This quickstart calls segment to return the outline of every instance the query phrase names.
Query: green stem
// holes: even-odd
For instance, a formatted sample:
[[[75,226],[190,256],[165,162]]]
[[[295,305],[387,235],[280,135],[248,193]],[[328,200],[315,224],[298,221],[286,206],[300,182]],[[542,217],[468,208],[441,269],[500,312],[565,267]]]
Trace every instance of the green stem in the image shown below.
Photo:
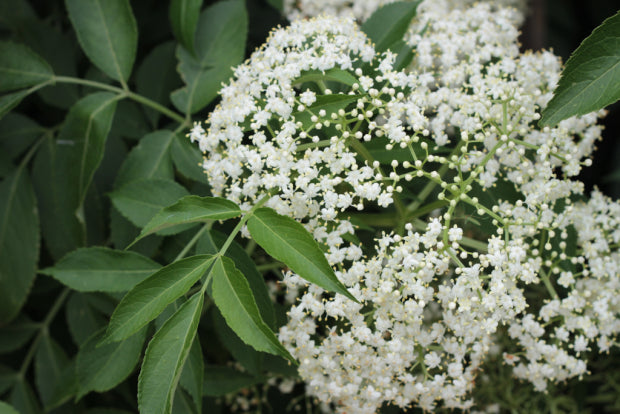
[[[239,222],[232,231],[218,253],[218,255],[224,255],[237,234],[257,209],[261,207],[273,196],[270,192],[261,199],[245,214],[243,216]]]
[[[175,262],[183,258],[188,252],[196,243],[205,231],[209,231],[212,226],[213,221],[209,221],[209,222],[203,225],[202,227],[193,237],[179,253],[172,262]]]
[[[432,192],[439,183],[440,182],[434,181],[429,181],[418,195],[417,199],[409,205],[406,209],[407,212],[415,212],[424,202]],[[455,147],[448,158],[448,162],[441,166],[438,172],[441,181],[449,168],[449,163],[452,156],[458,154],[461,148],[465,143],[462,139]]]
[[[355,138],[349,137],[347,140],[347,144],[351,147],[371,165],[372,165],[375,160],[371,153],[367,150],[365,146]],[[398,213],[399,217],[404,218],[405,216],[405,208],[403,203],[400,197],[396,191],[394,191],[393,196],[395,206]],[[379,166],[379,171],[382,176],[387,176],[386,175]]]
[[[184,125],[187,125],[188,120],[184,117],[156,102],[152,100],[129,90],[110,85],[100,82],[66,76],[54,76],[53,81],[61,83],[74,84],[82,85],[113,92],[145,105],[155,110]]]
[[[39,332],[33,341],[23,361],[17,376],[19,379],[23,379],[37,350],[38,346],[44,335],[47,335],[49,326],[58,312],[59,312],[70,291],[70,288],[64,288],[53,304],[46,317],[41,323]]]

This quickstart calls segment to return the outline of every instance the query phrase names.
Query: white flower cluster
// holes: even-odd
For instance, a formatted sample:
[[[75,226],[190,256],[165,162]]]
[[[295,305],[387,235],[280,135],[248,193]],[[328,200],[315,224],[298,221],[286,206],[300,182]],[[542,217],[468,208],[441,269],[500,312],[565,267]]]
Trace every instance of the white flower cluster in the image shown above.
[[[511,243],[518,245],[522,255],[535,263],[535,268],[516,265],[509,259],[508,264],[514,267],[507,276],[520,280],[526,284],[541,284],[546,287],[547,297],[542,303],[536,304],[507,322],[508,332],[518,345],[514,353],[505,354],[505,361],[514,367],[515,377],[530,380],[538,390],[546,390],[548,382],[561,381],[587,373],[586,361],[581,356],[596,347],[600,352],[608,351],[620,330],[620,255],[617,249],[620,238],[619,216],[620,204],[605,197],[596,190],[587,203],[582,202],[559,209],[557,204],[535,210],[520,206],[502,205],[500,210],[505,217],[510,217],[514,224],[510,226],[511,237],[518,235]],[[523,285],[522,290],[526,291],[528,287]]]
[[[369,18],[372,13],[382,6],[395,2],[397,0],[359,0],[355,1],[347,0],[284,0],[283,6],[286,17],[291,21],[303,18],[315,17],[324,14],[346,17],[352,16],[359,21],[364,21]],[[438,16],[450,10],[463,10],[481,1],[479,0],[424,0],[418,7],[418,14],[433,14]],[[482,0],[496,7],[510,8],[514,10],[519,23],[522,21],[527,8],[527,0]]]
[[[280,340],[300,359],[299,373],[307,384],[309,393],[324,401],[336,402],[343,412],[374,413],[385,401],[405,408],[414,401],[425,410],[432,410],[437,400],[442,400],[446,407],[470,408],[474,402],[466,396],[472,388],[479,368],[489,347],[496,322],[490,319],[479,298],[480,286],[478,266],[468,268],[456,275],[450,265],[450,258],[439,237],[442,232],[441,221],[434,219],[423,234],[414,232],[409,224],[406,236],[386,235],[377,240],[376,255],[365,260],[357,261],[337,275],[363,305],[355,303],[340,295],[325,298],[316,287],[311,287],[290,310],[288,324],[280,330]],[[298,280],[290,274],[285,283],[294,284]]]
[[[207,130],[197,123],[189,136],[205,153],[204,167],[214,195],[228,198],[247,209],[266,196],[268,206],[303,223],[325,249],[327,260],[359,303],[326,292],[287,271],[284,282],[291,296],[300,292],[278,337],[300,363],[299,374],[307,385],[307,392],[341,412],[374,413],[383,405],[466,408],[475,405],[470,395],[489,349],[500,347],[502,334],[511,344],[500,349],[516,377],[530,381],[541,391],[551,383],[586,374],[589,350],[608,351],[620,329],[619,206],[596,192],[587,204],[570,201],[583,193],[583,185],[572,178],[579,173],[601,132],[596,114],[569,119],[554,128],[537,128],[539,113],[551,97],[561,66],[550,52],[519,54],[514,12],[484,3],[439,14],[421,9],[416,24],[425,30],[410,33],[407,40],[416,54],[405,70],[396,70],[397,58],[392,52],[378,53],[352,19],[329,17],[294,21],[289,28],[274,31],[266,44],[235,70],[235,78],[221,90],[222,102],[210,115]],[[377,227],[388,227],[389,233],[379,233]]]

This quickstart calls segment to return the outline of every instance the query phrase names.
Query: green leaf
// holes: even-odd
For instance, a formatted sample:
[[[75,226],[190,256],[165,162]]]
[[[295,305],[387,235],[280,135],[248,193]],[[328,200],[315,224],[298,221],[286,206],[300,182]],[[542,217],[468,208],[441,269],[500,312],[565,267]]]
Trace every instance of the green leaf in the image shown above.
[[[38,345],[35,357],[35,380],[38,392],[44,405],[50,404],[55,395],[56,387],[60,380],[64,370],[68,366],[69,361],[63,349],[48,334],[44,334]]]
[[[171,414],[200,414],[190,395],[181,387],[177,387],[175,391]]]
[[[202,4],[202,0],[171,0],[169,11],[169,15],[173,33],[178,41],[190,52],[194,52],[194,37]]]
[[[38,402],[38,399],[24,377],[19,381],[18,381],[12,390],[8,400],[11,404],[21,414],[39,414],[42,412]]]
[[[243,373],[231,367],[221,366],[207,365],[205,369],[205,378],[203,390],[203,394],[207,396],[221,396],[239,391],[244,388],[247,388],[263,381],[262,378]]]
[[[120,212],[134,224],[139,227],[143,227],[163,208],[174,203],[182,197],[189,195],[188,191],[179,184],[173,181],[157,179],[146,179],[142,180],[131,181],[109,194],[113,204]]]
[[[248,229],[253,238],[269,255],[285,264],[301,277],[329,291],[333,291],[341,294],[352,300],[357,301],[347,290],[345,286],[338,280],[319,246],[310,233],[299,223],[292,218],[280,215],[270,208],[258,208],[247,222]]]
[[[86,411],[86,414],[135,414],[131,412],[124,410],[112,408],[93,408]]]
[[[220,341],[237,361],[252,375],[259,375],[262,370],[263,354],[255,350],[250,346],[243,342],[233,330],[227,325],[225,320],[219,311],[216,308],[213,312],[213,326],[217,333],[217,336]]]
[[[148,258],[137,253],[110,249],[103,247],[91,247],[78,249],[71,252],[60,260],[55,266],[41,270],[40,273],[51,276],[72,289],[83,292],[101,291],[106,292],[116,292],[127,291],[162,267],[159,264]]]
[[[180,384],[192,397],[197,409],[197,412],[202,412],[202,394],[204,375],[204,363],[202,351],[198,337],[195,337],[188,356],[188,357],[183,366],[180,378]]]
[[[113,246],[117,249],[124,249],[139,235],[140,229],[134,225],[127,219],[115,208],[110,208],[110,240]],[[135,244],[128,248],[141,254],[148,257],[154,256],[162,241],[163,237],[154,235],[141,240]]]
[[[76,373],[78,381],[78,390],[76,398],[79,399],[91,391],[103,392],[113,388],[127,378],[134,369],[138,362],[146,336],[146,327],[123,341],[97,346],[105,333],[105,329],[100,330],[94,334],[81,346],[76,359]]]
[[[138,93],[165,106],[170,105],[170,92],[181,86],[182,82],[176,70],[175,48],[176,44],[173,40],[158,45],[151,50],[142,61],[136,72],[136,89]],[[153,128],[156,128],[161,113],[149,107],[144,106],[143,109]],[[152,69],[157,67],[157,71]]]
[[[66,5],[71,22],[76,32],[81,46],[91,62],[110,77],[123,83],[127,81],[130,76],[136,53],[138,35],[136,22],[128,0],[66,0]]]
[[[0,354],[7,353],[14,351],[24,346],[26,342],[30,340],[35,333],[38,332],[39,323],[36,323],[24,316],[20,315],[11,322],[10,324],[0,327]]]
[[[148,120],[144,114],[142,106],[133,101],[123,100],[118,103],[116,114],[110,131],[110,135],[116,135],[120,137],[138,140],[150,132],[154,129],[149,126]]]
[[[101,92],[87,96],[76,103],[71,109],[65,121],[58,137],[58,142],[72,147],[67,162],[75,162],[75,184],[77,185],[78,209],[81,207],[95,172],[102,160],[107,136],[109,131],[119,97],[113,93]]]
[[[43,83],[51,80],[54,76],[54,72],[47,62],[34,52],[24,45],[18,44],[8,41],[0,41],[0,92],[15,90]]]
[[[199,182],[206,182],[206,177],[204,169],[202,168],[203,156],[201,152],[195,144],[191,143],[187,137],[178,134],[172,144],[172,149],[171,153],[173,162],[178,171],[187,178],[190,178]]]
[[[31,88],[27,90],[21,90],[16,92],[5,94],[0,97],[0,118],[1,118],[19,104],[25,97],[34,92]]]
[[[36,14],[32,7],[27,0],[14,0],[16,1],[4,2],[0,2],[0,22],[7,28],[14,32],[16,32],[24,28],[22,26],[25,22],[29,22],[36,19]]]
[[[351,86],[356,83],[359,83],[359,79],[349,72],[338,68],[334,68],[326,71],[314,70],[310,70],[302,72],[301,76],[295,79],[292,83],[298,85],[306,82],[329,81],[336,81]]]
[[[49,141],[38,152],[34,168],[34,182],[40,207],[42,228],[47,247],[54,258],[58,259],[68,252],[86,243],[84,202],[94,174],[101,162],[108,133],[119,96],[108,92],[99,92],[87,96],[76,103],[69,112],[56,141]]]
[[[13,386],[13,384],[17,381],[18,377],[18,373],[12,369],[7,367],[3,365],[0,365],[0,395],[2,395]],[[202,368],[204,373],[204,365]]]
[[[141,414],[171,413],[173,398],[181,373],[182,368],[188,355],[198,327],[204,299],[202,292],[197,292],[170,318],[154,336],[148,345],[142,365],[138,383],[138,406]]]
[[[175,136],[174,131],[164,130],[160,130],[148,134],[143,137],[138,145],[133,148],[123,163],[116,180],[116,187],[134,180],[157,178],[167,180],[174,180],[174,174],[170,154],[170,148]]]
[[[178,70],[186,86],[173,92],[171,96],[171,100],[177,109],[187,114],[192,114],[203,108],[216,97],[222,83],[228,80],[232,74],[231,67],[240,63],[243,59],[245,51],[245,44],[248,31],[248,18],[244,1],[232,0],[216,2],[203,11],[199,19],[195,37],[195,56],[182,47],[177,48],[177,57],[179,61]]]
[[[225,255],[233,260],[236,266],[247,279],[258,306],[261,316],[270,328],[276,329],[274,308],[263,276],[257,269],[255,263],[241,245],[234,241],[228,247]],[[217,254],[229,236],[215,230],[211,230],[210,232],[206,233],[198,240],[196,249],[198,253]]]
[[[277,10],[281,12],[283,11],[283,0],[267,0],[267,3]]]
[[[20,414],[12,406],[4,402],[0,401],[0,414]]]
[[[6,177],[10,174],[13,173],[16,167],[8,155],[4,152],[2,152],[3,149],[0,145],[0,181]]]
[[[543,111],[539,124],[552,126],[567,118],[577,115],[583,115],[604,108],[620,99],[620,11],[613,16],[607,19],[591,33],[573,53],[566,63],[557,87],[551,100]]]
[[[73,292],[70,297],[65,308],[65,314],[69,331],[76,345],[81,346],[97,331],[107,325],[107,319],[97,310],[91,305],[88,294],[77,292]]]
[[[12,158],[16,157],[28,149],[35,140],[44,133],[45,129],[26,116],[18,113],[8,113],[0,122],[0,141],[1,151]]]
[[[329,117],[333,113],[337,113],[340,109],[344,109],[350,104],[357,101],[362,96],[358,95],[336,94],[332,94],[330,95],[321,95],[316,97],[316,101],[302,112],[296,112],[292,114],[296,122],[302,122],[303,129],[307,129],[314,124],[311,119],[313,115],[318,115],[320,110],[326,110],[326,117]]]
[[[216,305],[229,326],[243,341],[257,350],[283,356],[292,362],[296,363],[294,358],[290,354],[280,343],[274,333],[262,319],[252,292],[247,281],[243,275],[235,266],[234,262],[228,257],[218,256],[211,271],[212,278],[212,290],[211,295]]]
[[[38,261],[40,237],[39,230],[39,220],[35,196],[27,171],[20,167],[11,174],[0,183],[0,324],[8,322],[16,316],[24,303],[36,274],[36,266]]]
[[[28,22],[28,30],[20,30],[20,38],[35,52],[48,62],[55,74],[73,77],[77,77],[77,63],[80,52],[79,46],[75,40],[74,35],[71,31],[62,32],[62,27],[49,19],[34,19]],[[80,91],[77,84],[61,83],[56,83],[41,89],[38,93],[46,104],[65,110],[70,108],[80,97]]]
[[[55,408],[66,403],[73,397],[74,397],[77,391],[77,385],[75,365],[75,360],[72,360],[62,368],[57,379],[55,381],[52,387],[51,398],[45,402],[45,407],[44,405],[45,412],[49,412]]]
[[[136,240],[137,241],[149,234],[151,234],[167,228],[181,224],[203,222],[210,220],[225,220],[231,218],[237,217],[242,214],[240,208],[233,202],[223,198],[213,197],[202,197],[191,195],[182,198],[175,203],[160,210],[144,227],[140,235]]]
[[[199,255],[182,259],[163,268],[137,285],[125,295],[112,315],[104,342],[118,341],[126,338],[136,332],[160,314],[166,306],[188,291],[212,265],[214,257],[210,255]]]
[[[392,48],[397,43],[402,40],[408,29],[412,20],[416,15],[417,8],[421,0],[403,1],[384,5],[374,12],[364,23],[361,28],[375,45],[375,50],[380,53]],[[399,50],[392,50],[396,52]]]

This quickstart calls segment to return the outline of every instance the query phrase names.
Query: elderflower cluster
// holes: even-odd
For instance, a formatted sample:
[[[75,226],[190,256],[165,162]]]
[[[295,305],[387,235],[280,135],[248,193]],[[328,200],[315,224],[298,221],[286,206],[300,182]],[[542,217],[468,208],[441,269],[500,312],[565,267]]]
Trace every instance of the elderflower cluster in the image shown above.
[[[324,14],[346,17],[351,16],[362,22],[368,19],[372,13],[382,6],[395,2],[396,0],[361,0],[356,1],[344,0],[284,0],[283,6],[286,17],[291,21],[303,18],[315,17]],[[476,3],[480,2],[480,0],[423,0],[418,7],[418,14],[431,14],[440,15],[451,10],[464,10]],[[509,8],[513,10],[518,23],[521,23],[527,8],[527,0],[482,0],[496,7]]]
[[[553,128],[537,128],[540,112],[551,98],[561,67],[559,60],[549,52],[519,54],[514,11],[484,3],[440,13],[421,9],[409,33],[406,40],[414,52],[412,60],[404,63],[390,50],[379,54],[352,18],[330,17],[296,20],[287,28],[274,30],[266,44],[235,70],[234,79],[221,90],[222,100],[204,125],[196,124],[189,135],[205,154],[203,165],[214,195],[228,198],[247,210],[261,200],[279,213],[297,219],[313,234],[339,278],[359,303],[308,284],[292,271],[285,271],[284,283],[291,304],[286,325],[280,329],[279,339],[300,363],[299,372],[309,394],[340,412],[373,413],[385,405],[472,409],[476,403],[470,396],[488,353],[498,349],[517,377],[531,382],[542,391],[548,384],[587,374],[587,352],[609,350],[620,330],[619,222],[620,205],[595,192],[589,202],[575,202],[583,195],[583,184],[575,180],[601,133],[596,113],[568,119]]]

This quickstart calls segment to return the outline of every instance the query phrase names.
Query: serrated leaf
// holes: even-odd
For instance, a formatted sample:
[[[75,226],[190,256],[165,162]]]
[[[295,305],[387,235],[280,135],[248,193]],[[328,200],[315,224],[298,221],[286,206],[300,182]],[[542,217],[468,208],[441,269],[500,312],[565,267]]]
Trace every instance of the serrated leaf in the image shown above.
[[[58,259],[68,252],[86,243],[84,202],[94,174],[102,160],[106,141],[119,96],[111,93],[99,92],[87,96],[76,103],[68,113],[57,140],[49,140],[38,152],[35,162],[33,177],[41,212],[41,225],[46,244],[53,257]]]
[[[156,178],[167,180],[173,180],[174,176],[170,154],[170,148],[175,136],[174,131],[162,130],[150,133],[144,136],[140,141],[138,145],[133,148],[123,163],[116,180],[116,187],[135,180]]]
[[[181,387],[177,387],[175,391],[174,399],[171,414],[200,414],[196,406],[193,401],[192,397]]]
[[[113,204],[120,212],[134,224],[139,227],[143,227],[163,208],[174,203],[182,197],[189,195],[188,191],[178,183],[169,180],[153,179],[146,179],[132,181],[126,184],[109,194]]]
[[[194,37],[203,0],[171,0],[169,10],[169,15],[173,33],[178,41],[189,51],[193,53],[194,49]]]
[[[234,241],[228,247],[225,255],[233,260],[236,266],[246,278],[254,296],[261,315],[263,319],[271,329],[276,329],[275,316],[273,305],[263,275],[258,271],[254,262],[241,245]],[[203,234],[201,238],[197,241],[197,253],[217,254],[226,241],[229,236],[214,230]]]
[[[122,341],[99,346],[97,345],[105,334],[105,329],[100,330],[94,334],[81,346],[76,359],[76,373],[78,381],[78,387],[77,400],[92,391],[102,392],[112,389],[126,378],[133,371],[139,360],[146,335],[146,327],[133,335]]]
[[[250,346],[243,342],[227,324],[225,320],[219,311],[216,308],[213,312],[213,326],[220,341],[231,354],[235,360],[239,362],[247,371],[253,375],[260,375],[262,368],[262,363],[264,354],[257,351]]]
[[[138,406],[141,414],[168,414],[172,411],[173,398],[181,373],[183,365],[188,355],[198,327],[204,298],[202,292],[197,292],[170,318],[166,322],[149,343],[142,365],[138,383]]]
[[[164,208],[157,213],[153,217],[144,227],[136,241],[148,235],[176,225],[182,224],[204,222],[211,220],[225,220],[231,218],[238,217],[242,213],[239,207],[233,202],[223,198],[215,197],[202,197],[191,195],[182,198],[175,203]]]
[[[39,55],[47,61],[56,75],[77,77],[77,62],[80,51],[79,46],[75,40],[72,32],[61,32],[62,27],[47,19],[43,20],[35,19],[28,22],[28,30],[20,30],[20,38]],[[80,97],[79,85],[67,83],[55,83],[39,91],[38,94],[46,104],[65,110],[70,108]]]
[[[60,380],[64,370],[69,363],[68,359],[62,348],[46,333],[42,338],[38,345],[35,357],[35,380],[38,392],[44,405],[49,404],[55,395],[56,387]]]
[[[2,149],[0,145],[0,180],[3,179],[13,172],[16,168],[15,164],[12,161],[9,156],[4,152],[2,152]]]
[[[251,290],[247,281],[243,275],[235,266],[234,262],[228,257],[219,256],[215,261],[211,270],[212,280],[212,290],[211,295],[215,303],[230,328],[247,344],[258,350],[282,356],[296,364],[295,360],[279,341],[273,332],[262,319]]]
[[[112,315],[104,342],[118,341],[126,338],[136,332],[156,317],[171,303],[189,290],[209,268],[213,262],[214,257],[210,255],[200,255],[182,259],[163,268],[137,285],[125,295]]]
[[[243,60],[248,29],[248,18],[244,2],[235,0],[219,1],[205,9],[200,16],[195,36],[195,56],[182,47],[177,48],[177,57],[179,61],[178,70],[186,86],[173,92],[171,96],[171,100],[177,109],[187,114],[192,114],[203,108],[214,99],[221,87],[221,83],[227,81],[233,73],[231,67],[236,65]]]
[[[313,70],[303,71],[301,75],[292,82],[295,85],[301,84],[306,82],[329,81],[336,81],[351,86],[354,84],[359,82],[358,78],[353,75],[349,72],[338,68],[334,68],[325,71]]]
[[[21,414],[41,414],[41,409],[39,405],[38,400],[32,389],[24,377],[16,383],[9,396],[8,402]]]
[[[11,158],[13,158],[23,153],[46,129],[42,127],[26,116],[18,113],[8,113],[0,122],[0,141],[1,151]]]
[[[123,216],[116,208],[110,208],[110,240],[115,248],[120,249],[126,248],[140,233],[140,229]],[[154,255],[161,244],[163,237],[154,235],[140,241],[128,248],[145,256],[150,257]]]
[[[551,100],[543,111],[539,124],[552,126],[567,118],[577,115],[583,115],[604,108],[620,99],[620,11],[613,16],[607,19],[589,35],[573,53],[566,63],[557,87]]]
[[[160,44],[153,48],[142,60],[136,72],[136,89],[138,93],[167,107],[170,103],[170,93],[175,89],[181,86],[182,82],[176,70],[176,63],[175,52],[176,42],[172,41],[168,41]],[[149,107],[143,106],[143,109],[153,128],[156,128],[161,113]],[[157,71],[152,69],[157,67]]]
[[[0,354],[15,351],[24,345],[39,329],[39,324],[22,315],[20,315],[11,322],[10,324],[0,327]]]
[[[8,41],[0,41],[0,92],[4,92],[23,88],[43,83],[50,80],[54,77],[54,73],[52,69],[46,61],[26,46]]]
[[[0,394],[4,394],[7,390],[11,388],[18,378],[18,373],[12,369],[7,367],[3,365],[0,365]],[[204,373],[204,365],[202,368]]]
[[[4,402],[0,401],[0,414],[19,414],[12,406]]]
[[[282,0],[267,0],[267,3],[280,12],[284,11],[283,10],[283,5],[284,1]]]
[[[36,14],[32,7],[27,0],[15,0],[17,1],[4,2],[0,2],[0,22],[12,31],[15,32],[22,28],[25,22],[29,22],[36,19]]]
[[[6,94],[0,96],[0,119],[9,112],[22,101],[25,97],[34,92],[32,89],[28,89]]]
[[[36,267],[39,256],[39,245],[40,241],[38,212],[33,189],[26,170],[20,167],[7,177],[0,184],[0,324],[8,322],[16,316],[24,303],[36,274]]]
[[[339,293],[352,300],[357,301],[347,290],[345,286],[339,281],[320,248],[310,233],[299,223],[292,218],[280,215],[270,208],[258,208],[248,221],[247,227],[254,240],[272,257],[284,263],[292,270],[303,278],[327,290]]]
[[[75,360],[71,360],[61,371],[57,379],[53,385],[50,400],[45,402],[44,410],[48,413],[57,407],[66,403],[77,393],[77,382],[75,372]]]
[[[123,100],[119,102],[112,126],[110,130],[110,135],[116,135],[120,137],[138,140],[153,130],[150,127],[147,119],[144,114],[142,107],[135,102],[127,100]]]
[[[101,291],[106,292],[117,292],[129,290],[159,269],[161,265],[146,257],[134,252],[115,250],[103,247],[78,248],[62,258],[55,266],[41,270],[39,272],[53,277],[72,289],[83,292]]]
[[[191,396],[197,409],[197,412],[202,412],[202,394],[204,374],[204,361],[202,351],[200,344],[199,338],[195,337],[188,356],[183,366],[180,378],[180,384]]]
[[[360,28],[371,40],[374,43],[376,52],[380,53],[389,49],[402,40],[416,14],[417,8],[422,0],[404,1],[387,4],[376,10],[364,23]]]
[[[65,309],[65,313],[69,331],[76,345],[81,346],[97,331],[107,325],[107,319],[101,313],[91,306],[89,299],[89,295],[78,292],[73,292],[67,302]]]
[[[65,0],[69,17],[78,37],[81,47],[93,64],[113,79],[122,82],[126,82],[130,76],[136,53],[138,35],[136,22],[128,0]]]
[[[202,166],[203,160],[203,155],[196,145],[192,144],[188,138],[178,134],[173,142],[171,153],[173,162],[178,171],[187,178],[190,178],[199,182],[206,182],[206,178],[205,171]]]
[[[239,391],[244,388],[247,388],[263,381],[260,377],[256,377],[239,371],[231,367],[221,366],[207,365],[205,369],[205,378],[203,390],[203,394],[207,396],[221,396]]]

